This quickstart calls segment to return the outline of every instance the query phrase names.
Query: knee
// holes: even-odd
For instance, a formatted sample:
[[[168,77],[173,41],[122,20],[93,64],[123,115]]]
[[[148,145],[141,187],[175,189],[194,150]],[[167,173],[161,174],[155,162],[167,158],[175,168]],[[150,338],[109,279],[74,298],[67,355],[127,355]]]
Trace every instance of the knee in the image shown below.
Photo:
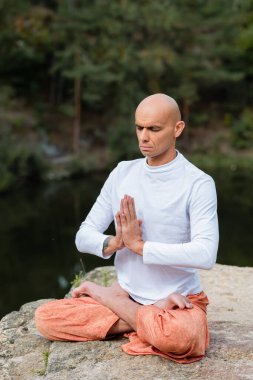
[[[36,325],[40,325],[40,323],[47,320],[50,315],[50,306],[51,302],[50,302],[43,304],[38,307],[35,311],[35,321]]]
[[[187,352],[191,351],[195,344],[197,338],[194,329],[189,326],[184,326],[186,325],[180,323],[180,321],[173,321],[170,326],[164,326],[159,328],[159,332],[156,336],[154,343],[154,346],[161,351],[165,353],[173,353],[179,355],[185,354]]]
[[[52,303],[53,305],[53,301],[41,305],[36,309],[34,317],[35,319],[35,323],[38,330],[45,338],[52,340],[54,339],[52,335],[52,331],[54,322],[53,314],[51,308]]]
[[[197,327],[195,322],[187,311],[169,311],[161,310],[157,311],[157,308],[148,307],[145,311],[144,307],[142,312],[139,316],[139,325],[137,328],[137,333],[141,339],[148,342],[162,352],[167,353],[174,353],[178,355],[181,355],[192,350],[198,338]]]

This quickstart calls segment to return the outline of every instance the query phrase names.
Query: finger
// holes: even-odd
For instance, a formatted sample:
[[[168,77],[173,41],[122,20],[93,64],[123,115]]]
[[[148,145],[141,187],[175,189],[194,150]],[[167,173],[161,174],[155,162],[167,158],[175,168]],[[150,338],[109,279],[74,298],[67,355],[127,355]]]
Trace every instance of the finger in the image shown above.
[[[81,293],[79,289],[77,289],[79,288],[75,289],[71,292],[71,296],[74,298],[78,298],[79,297]]]
[[[181,309],[184,309],[185,307],[185,299],[179,294],[176,293],[171,296],[171,301],[174,305],[173,308],[177,307]]]
[[[120,219],[122,228],[126,226],[127,223],[125,214],[123,213],[125,212],[121,213],[120,214]]]
[[[121,221],[120,214],[118,211],[115,216],[116,222],[116,234],[118,238],[121,238],[122,232],[122,226]]]
[[[186,297],[185,296],[186,308],[193,308],[193,305],[190,300]]]
[[[168,310],[172,310],[175,306],[175,304],[169,300],[167,300],[166,305],[166,309]]]
[[[120,202],[120,214],[123,214],[124,213],[123,208],[123,204],[124,198],[122,198]]]
[[[126,195],[123,200],[123,213],[125,216],[127,224],[128,223],[130,222],[131,218],[128,205],[128,199]]]
[[[136,212],[135,208],[134,199],[132,197],[128,197],[128,206],[131,219],[133,220],[137,219],[136,216]]]
[[[115,214],[116,224],[118,229],[121,229],[122,226],[121,225],[120,212],[118,212]]]
[[[137,219],[136,216],[135,208],[134,204],[134,200],[131,196],[127,196],[127,202],[129,214],[130,220],[132,220],[132,221]]]
[[[85,288],[83,284],[80,285],[80,286],[76,288],[72,291],[72,295],[75,297],[79,297],[84,294],[87,294]]]
[[[125,198],[125,197],[121,199],[120,208],[120,216],[121,224],[123,227],[123,223],[126,224],[125,205],[124,207]]]
[[[186,303],[182,300],[177,300],[177,301],[176,305],[180,308],[179,309],[183,310],[181,309],[185,309],[186,305]]]

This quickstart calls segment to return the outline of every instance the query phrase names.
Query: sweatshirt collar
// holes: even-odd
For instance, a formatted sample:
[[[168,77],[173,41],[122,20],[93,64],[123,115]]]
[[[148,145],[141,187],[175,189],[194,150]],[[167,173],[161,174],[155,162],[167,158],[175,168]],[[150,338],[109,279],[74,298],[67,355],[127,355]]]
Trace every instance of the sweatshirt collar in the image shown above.
[[[145,170],[151,173],[158,173],[165,172],[169,172],[176,169],[176,168],[182,160],[182,155],[177,149],[176,152],[176,157],[171,161],[170,162],[163,165],[157,166],[152,166],[148,165],[147,160],[146,158],[145,160]]]

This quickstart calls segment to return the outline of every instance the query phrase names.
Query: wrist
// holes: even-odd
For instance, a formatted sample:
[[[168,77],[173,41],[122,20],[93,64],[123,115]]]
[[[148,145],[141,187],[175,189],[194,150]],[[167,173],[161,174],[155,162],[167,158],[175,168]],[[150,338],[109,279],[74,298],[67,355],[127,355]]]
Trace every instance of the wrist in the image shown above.
[[[128,248],[135,253],[141,256],[143,256],[143,252],[144,244],[145,242],[142,240],[138,240],[140,241],[137,241],[132,244]]]
[[[102,253],[105,255],[103,256],[107,256],[115,252],[114,247],[111,242],[112,242],[112,241],[114,237],[114,236],[111,235],[109,236],[104,240],[103,244]]]

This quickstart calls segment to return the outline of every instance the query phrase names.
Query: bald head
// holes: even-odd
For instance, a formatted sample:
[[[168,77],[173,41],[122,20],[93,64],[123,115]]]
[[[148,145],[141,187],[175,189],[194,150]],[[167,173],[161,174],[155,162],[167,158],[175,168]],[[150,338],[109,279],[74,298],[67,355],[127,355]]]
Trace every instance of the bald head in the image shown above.
[[[158,93],[147,97],[141,101],[136,110],[136,118],[141,119],[143,124],[152,118],[157,124],[163,124],[169,121],[175,124],[181,120],[181,116],[179,108],[177,102],[171,97],[164,94]]]
[[[178,105],[174,99],[164,94],[154,94],[144,99],[138,106],[136,110],[135,117],[136,131],[140,149],[143,155],[147,157],[148,163],[150,165],[158,166],[170,162],[175,156],[176,139],[180,136],[186,124],[182,121]]]

